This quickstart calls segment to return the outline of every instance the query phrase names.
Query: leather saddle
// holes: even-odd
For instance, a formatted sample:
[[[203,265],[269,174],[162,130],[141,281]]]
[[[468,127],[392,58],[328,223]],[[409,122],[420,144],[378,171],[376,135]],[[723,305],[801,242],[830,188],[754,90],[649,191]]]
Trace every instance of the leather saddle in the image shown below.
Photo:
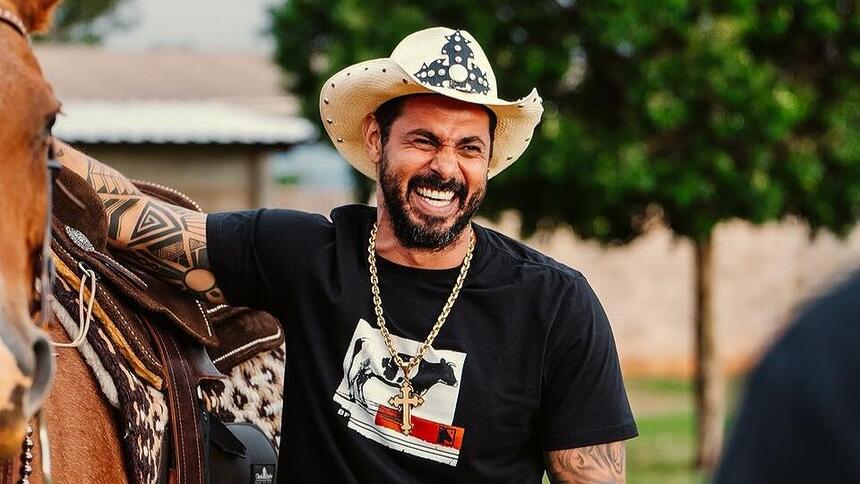
[[[113,206],[103,202],[86,181],[64,167],[58,174],[53,195],[52,246],[58,278],[71,288],[85,287],[84,280],[94,274],[99,283],[93,310],[112,342],[138,377],[157,390],[166,391],[168,400],[171,442],[170,483],[209,483],[207,459],[195,459],[188,456],[210,456],[206,441],[215,436],[228,451],[238,454],[245,448],[240,439],[232,440],[201,404],[198,385],[203,382],[224,379],[223,373],[262,352],[274,350],[284,343],[284,335],[280,323],[269,314],[245,308],[214,306],[195,300],[138,268],[141,264],[121,263],[108,247],[108,229]],[[135,182],[139,189],[146,194],[190,210],[200,210],[194,202],[177,191],[151,183]],[[153,219],[142,222],[170,229],[169,222],[153,214]]]

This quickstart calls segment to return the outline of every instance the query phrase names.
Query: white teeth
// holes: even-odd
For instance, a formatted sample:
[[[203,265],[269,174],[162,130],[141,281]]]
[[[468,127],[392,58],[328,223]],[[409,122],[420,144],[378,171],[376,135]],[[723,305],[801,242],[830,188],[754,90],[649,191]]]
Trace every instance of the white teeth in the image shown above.
[[[436,202],[446,202],[437,206],[443,206],[452,200],[454,195],[454,191],[442,191],[432,190],[425,188],[418,187],[416,191],[422,196]]]
[[[451,201],[443,201],[431,199],[427,199],[427,203],[433,206],[439,207],[443,207],[449,205]]]

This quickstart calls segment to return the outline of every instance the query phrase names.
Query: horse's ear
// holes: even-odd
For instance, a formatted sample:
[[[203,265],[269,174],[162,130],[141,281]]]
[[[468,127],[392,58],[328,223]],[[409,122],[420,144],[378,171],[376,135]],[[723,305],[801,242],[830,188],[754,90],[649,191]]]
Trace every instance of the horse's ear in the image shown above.
[[[446,362],[447,361],[443,358],[441,358],[440,362],[441,364],[445,364]]]
[[[18,2],[19,13],[29,32],[43,32],[49,27],[52,21],[53,12],[60,0],[31,0],[24,2]]]

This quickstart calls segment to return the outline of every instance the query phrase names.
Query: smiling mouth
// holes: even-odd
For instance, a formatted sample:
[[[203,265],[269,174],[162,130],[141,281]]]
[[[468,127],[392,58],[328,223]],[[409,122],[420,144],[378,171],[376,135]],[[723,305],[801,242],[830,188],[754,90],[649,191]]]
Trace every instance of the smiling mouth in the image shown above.
[[[417,187],[415,193],[430,205],[436,207],[445,207],[452,203],[455,195],[455,191],[446,191],[434,190],[422,187]]]

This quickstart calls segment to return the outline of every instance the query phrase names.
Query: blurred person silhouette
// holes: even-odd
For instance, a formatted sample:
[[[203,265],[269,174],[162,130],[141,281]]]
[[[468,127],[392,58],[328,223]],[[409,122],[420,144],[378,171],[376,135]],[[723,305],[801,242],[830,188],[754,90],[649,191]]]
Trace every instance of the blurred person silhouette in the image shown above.
[[[749,377],[746,390],[731,437],[728,442],[714,480],[714,484],[777,483],[860,483],[860,324],[860,273],[856,273],[846,282],[807,306],[767,353]]]

